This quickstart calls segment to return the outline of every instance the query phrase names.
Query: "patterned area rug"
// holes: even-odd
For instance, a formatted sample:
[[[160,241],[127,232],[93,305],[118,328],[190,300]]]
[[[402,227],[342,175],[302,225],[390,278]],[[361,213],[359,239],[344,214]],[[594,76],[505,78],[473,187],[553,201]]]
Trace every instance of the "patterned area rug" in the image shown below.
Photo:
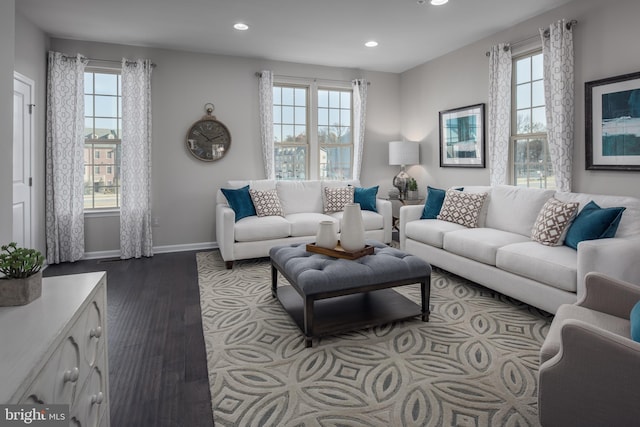
[[[444,271],[435,270],[432,276],[430,321],[426,323],[416,319],[315,340],[313,348],[305,348],[301,332],[270,293],[270,263],[265,259],[235,262],[233,270],[226,270],[218,251],[197,254],[202,313],[213,407],[216,426],[537,426],[537,380],[538,352],[549,327],[551,316]],[[420,293],[417,285],[394,288],[419,304]],[[282,277],[278,285],[287,283]]]

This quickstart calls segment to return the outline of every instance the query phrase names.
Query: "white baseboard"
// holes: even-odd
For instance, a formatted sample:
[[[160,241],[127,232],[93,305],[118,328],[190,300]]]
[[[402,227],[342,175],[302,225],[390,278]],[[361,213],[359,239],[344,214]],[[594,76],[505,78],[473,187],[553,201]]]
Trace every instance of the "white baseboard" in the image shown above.
[[[153,249],[154,254],[189,251],[215,249],[219,248],[217,242],[203,242],[201,243],[156,246]],[[120,258],[120,250],[110,250],[106,251],[84,252],[83,260],[110,258]]]

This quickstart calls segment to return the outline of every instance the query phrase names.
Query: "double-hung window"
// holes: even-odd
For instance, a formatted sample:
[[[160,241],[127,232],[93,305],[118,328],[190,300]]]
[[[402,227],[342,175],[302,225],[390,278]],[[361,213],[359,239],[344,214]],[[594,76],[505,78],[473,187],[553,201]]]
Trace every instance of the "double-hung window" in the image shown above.
[[[276,179],[289,180],[318,179],[343,180],[351,178],[353,162],[353,138],[352,125],[353,97],[350,85],[338,86],[320,84],[314,81],[306,82],[274,82],[273,93],[274,150]]]
[[[513,184],[519,186],[554,189],[556,185],[548,148],[543,77],[543,55],[541,51],[515,56],[513,60],[512,109],[512,131],[511,142],[513,157]]]
[[[84,175],[84,210],[115,209],[120,208],[120,172],[122,112],[121,103],[121,80],[119,71],[115,70],[91,69],[87,68],[84,77],[85,127],[84,134],[85,138],[84,153],[85,170]]]

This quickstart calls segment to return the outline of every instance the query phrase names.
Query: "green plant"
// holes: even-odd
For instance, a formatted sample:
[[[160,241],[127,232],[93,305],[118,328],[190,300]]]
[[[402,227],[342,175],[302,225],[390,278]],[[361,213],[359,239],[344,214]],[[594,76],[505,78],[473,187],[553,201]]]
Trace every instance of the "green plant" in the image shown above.
[[[411,191],[417,191],[418,189],[417,183],[415,179],[414,178],[410,178],[408,185],[408,190]]]
[[[26,278],[39,272],[43,266],[44,258],[42,254],[36,250],[17,247],[17,242],[12,242],[7,245],[3,245],[0,249],[4,252],[0,254],[0,273],[4,274],[4,279],[11,279]]]

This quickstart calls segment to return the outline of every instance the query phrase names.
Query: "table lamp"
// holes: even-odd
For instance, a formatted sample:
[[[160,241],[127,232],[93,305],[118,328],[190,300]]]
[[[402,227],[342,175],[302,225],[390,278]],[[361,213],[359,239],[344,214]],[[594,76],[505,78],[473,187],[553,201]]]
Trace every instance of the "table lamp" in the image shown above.
[[[389,143],[389,165],[401,165],[401,170],[393,179],[393,186],[398,188],[401,200],[407,198],[407,191],[409,182],[411,178],[409,174],[406,173],[405,166],[410,165],[414,165],[419,163],[419,145],[417,142],[403,141],[393,141]]]

